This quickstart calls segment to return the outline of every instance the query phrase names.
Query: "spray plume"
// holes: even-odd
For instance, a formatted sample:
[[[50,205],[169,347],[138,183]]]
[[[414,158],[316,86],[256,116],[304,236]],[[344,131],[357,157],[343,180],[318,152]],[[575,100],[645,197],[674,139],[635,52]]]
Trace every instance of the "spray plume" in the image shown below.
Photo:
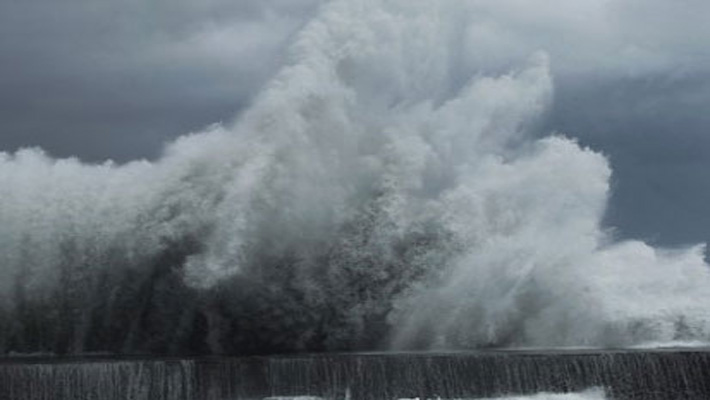
[[[347,0],[328,3],[294,40],[287,63],[232,126],[214,126],[174,141],[156,162],[88,165],[74,159],[53,159],[34,148],[0,156],[0,350],[7,352],[173,352],[252,353],[329,350],[467,348],[490,346],[629,346],[657,342],[706,341],[710,334],[710,277],[700,247],[666,252],[636,241],[616,242],[600,225],[609,193],[610,168],[604,157],[558,134],[539,139],[538,125],[553,97],[548,57],[542,51],[504,75],[484,76],[476,66],[475,45],[482,42],[470,2]]]

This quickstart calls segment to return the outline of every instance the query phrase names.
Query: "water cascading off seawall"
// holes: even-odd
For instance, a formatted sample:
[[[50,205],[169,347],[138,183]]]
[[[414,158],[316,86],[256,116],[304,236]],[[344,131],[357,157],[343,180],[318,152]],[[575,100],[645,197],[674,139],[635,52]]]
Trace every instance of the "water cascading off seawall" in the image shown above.
[[[342,354],[264,357],[171,359],[78,359],[66,361],[21,359],[0,362],[0,398],[16,400],[123,400],[229,400],[308,396],[329,399],[388,400],[402,398],[466,398],[477,399],[513,396],[533,396],[540,394],[586,393],[594,399],[703,400],[710,398],[710,352],[704,350],[660,351],[622,351],[588,352],[583,351],[439,353]]]

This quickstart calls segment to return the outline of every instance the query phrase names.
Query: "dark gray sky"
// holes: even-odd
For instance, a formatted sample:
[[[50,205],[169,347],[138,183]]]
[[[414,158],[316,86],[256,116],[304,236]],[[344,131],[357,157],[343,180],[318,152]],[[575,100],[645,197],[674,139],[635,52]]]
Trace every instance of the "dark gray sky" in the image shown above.
[[[57,157],[75,156],[91,162],[109,158],[120,161],[157,156],[164,142],[215,122],[231,120],[247,104],[280,65],[291,37],[316,9],[321,0],[178,0],[172,1],[0,0],[0,150],[11,151],[24,146],[40,146]],[[548,131],[560,131],[609,156],[614,172],[614,189],[607,220],[621,236],[641,238],[657,244],[671,245],[710,240],[710,11],[710,2],[703,0],[592,0],[531,2],[520,0],[481,0],[479,26],[471,28],[482,38],[476,62],[489,72],[501,71],[540,48],[550,54],[556,85],[556,100],[545,126]]]
[[[156,155],[164,142],[177,135],[200,129],[211,123],[232,119],[236,111],[243,107],[277,67],[289,38],[316,8],[316,0],[272,0],[244,1],[210,0],[145,1],[127,0],[111,1],[69,0],[58,2],[48,0],[2,1],[0,5],[0,148],[10,151],[22,146],[40,146],[53,155],[62,157],[76,155],[83,159],[94,161],[110,158],[120,161]]]

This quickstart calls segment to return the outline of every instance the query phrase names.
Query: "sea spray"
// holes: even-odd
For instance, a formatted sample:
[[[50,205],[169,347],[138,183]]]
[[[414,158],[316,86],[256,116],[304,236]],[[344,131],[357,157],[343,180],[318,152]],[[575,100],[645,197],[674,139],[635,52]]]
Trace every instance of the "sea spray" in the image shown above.
[[[511,346],[630,346],[648,342],[707,341],[710,331],[710,277],[699,246],[671,252],[634,241],[618,242],[600,226],[609,192],[610,167],[604,157],[555,132],[540,139],[539,126],[554,96],[548,56],[541,51],[503,74],[488,74],[477,64],[474,45],[483,41],[471,2],[357,0],[328,2],[294,40],[286,64],[232,125],[216,125],[175,140],[157,161],[91,165],[72,159],[54,159],[33,148],[0,155],[0,348],[3,352],[254,353],[334,350],[464,348]]]

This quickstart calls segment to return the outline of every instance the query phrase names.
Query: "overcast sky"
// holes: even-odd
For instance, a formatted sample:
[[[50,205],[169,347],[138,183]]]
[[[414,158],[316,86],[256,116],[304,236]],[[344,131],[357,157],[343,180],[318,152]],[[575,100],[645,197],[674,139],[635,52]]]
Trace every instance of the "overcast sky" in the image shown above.
[[[316,12],[321,0],[227,0],[177,1],[0,0],[0,150],[12,151],[25,146],[40,146],[56,157],[76,156],[87,161],[156,158],[165,142],[215,122],[229,122],[242,110],[282,63],[292,36]],[[614,172],[614,191],[606,221],[623,237],[633,237],[668,245],[710,240],[710,4],[707,0],[558,0],[533,2],[522,0],[471,0],[479,4],[480,23],[472,28],[483,38],[475,60],[484,72],[500,73],[539,49],[550,54],[556,88],[554,105],[544,125],[545,132],[555,131],[579,138],[582,143],[609,155]]]

